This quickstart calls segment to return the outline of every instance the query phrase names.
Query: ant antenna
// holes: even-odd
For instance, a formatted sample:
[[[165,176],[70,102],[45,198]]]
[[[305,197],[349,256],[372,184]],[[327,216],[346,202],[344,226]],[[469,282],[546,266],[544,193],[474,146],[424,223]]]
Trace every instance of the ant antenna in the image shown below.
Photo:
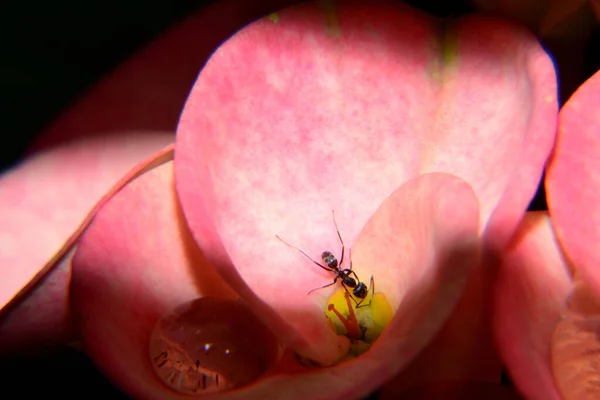
[[[343,247],[344,245],[343,240],[342,240],[337,223],[335,219],[335,214],[333,208],[332,210],[332,214],[333,220],[336,230],[338,236],[342,245]]]
[[[281,242],[290,247],[298,251],[304,255],[304,256],[310,260],[315,264],[321,268],[327,271],[331,271],[330,269],[326,268],[322,265],[314,260],[303,251],[300,249],[286,242],[280,237],[277,235],[275,235]]]

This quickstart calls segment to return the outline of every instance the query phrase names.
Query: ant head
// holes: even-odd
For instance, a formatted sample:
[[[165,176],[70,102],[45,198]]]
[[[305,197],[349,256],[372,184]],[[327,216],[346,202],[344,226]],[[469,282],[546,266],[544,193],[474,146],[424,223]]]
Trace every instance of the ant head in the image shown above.
[[[323,261],[329,268],[334,269],[338,267],[338,261],[336,257],[330,252],[328,251],[324,251],[321,256],[321,257]]]

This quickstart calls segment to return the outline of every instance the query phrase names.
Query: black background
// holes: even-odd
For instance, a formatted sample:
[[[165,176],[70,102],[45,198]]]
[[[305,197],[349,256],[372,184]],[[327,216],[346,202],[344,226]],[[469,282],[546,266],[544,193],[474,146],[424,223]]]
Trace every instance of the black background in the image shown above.
[[[0,131],[3,141],[0,151],[0,172],[18,161],[24,150],[39,132],[101,77],[108,73],[142,46],[177,22],[211,2],[207,1],[177,0],[153,2],[139,0],[67,2],[63,0],[35,4],[21,3],[0,6]],[[69,347],[65,347],[34,354],[0,359],[0,378],[4,393],[16,392],[27,397],[56,395],[65,397],[95,395],[115,399],[127,397],[107,382],[83,353]],[[457,16],[474,10],[467,1],[414,1],[407,2],[438,16]],[[585,72],[575,80],[582,82],[600,67],[600,52],[593,50],[599,48],[600,36],[596,30],[592,41],[584,47]],[[542,186],[529,209],[546,209],[546,204]],[[551,53],[554,47],[566,44],[564,39],[546,43]],[[563,90],[561,101],[565,101],[570,94],[570,90]],[[502,381],[508,384],[508,377],[504,376]]]

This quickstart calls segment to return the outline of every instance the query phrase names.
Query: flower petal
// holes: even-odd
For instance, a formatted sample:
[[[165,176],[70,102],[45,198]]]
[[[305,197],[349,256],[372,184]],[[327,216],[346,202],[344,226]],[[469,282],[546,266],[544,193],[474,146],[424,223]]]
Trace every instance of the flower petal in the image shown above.
[[[374,276],[377,291],[385,293],[396,313],[388,328],[376,343],[377,349],[383,353],[376,356],[383,363],[388,362],[398,371],[431,340],[451,313],[460,298],[468,277],[479,260],[479,204],[471,187],[461,179],[445,173],[433,173],[423,175],[408,181],[385,200],[360,233],[353,254],[353,263],[364,272],[371,272]]]
[[[548,168],[546,180],[549,210],[559,239],[570,260],[581,275],[594,289],[596,293],[600,293],[600,253],[597,246],[600,241],[600,232],[598,228],[600,219],[600,180],[597,175],[600,168],[600,138],[598,134],[600,127],[600,116],[597,110],[600,105],[600,71],[582,85],[562,108],[559,117],[559,134],[554,153]]]
[[[125,187],[104,206],[82,237],[72,262],[71,305],[88,353],[119,384],[135,394],[141,384],[158,391],[160,386],[148,366],[148,342],[150,333],[157,319],[182,303],[203,295],[213,295],[222,298],[234,298],[235,294],[222,281],[198,250],[188,232],[177,202],[172,183],[172,163],[167,163],[148,172]]]
[[[23,164],[0,178],[0,270],[3,278],[0,284],[0,304],[3,316],[0,322],[0,349],[17,350],[17,342],[30,346],[32,335],[39,344],[47,339],[52,342],[65,340],[68,312],[65,299],[71,260],[63,257],[76,240],[77,233],[69,237],[103,195],[132,167],[171,142],[182,106],[198,71],[208,56],[223,39],[246,22],[277,7],[289,4],[289,0],[262,1],[258,5],[252,0],[225,0],[209,5],[150,44],[95,86],[81,99],[54,122],[31,147],[29,157]],[[25,300],[27,304],[19,304],[20,311],[13,308],[19,299],[28,296],[33,287],[37,287],[34,299]],[[6,317],[7,304],[11,301],[10,316]]]
[[[452,381],[468,381],[474,384],[499,383],[502,367],[502,363],[494,342],[490,325],[490,307],[493,282],[487,282],[494,277],[492,272],[498,268],[497,261],[484,253],[476,267],[472,270],[461,297],[452,314],[423,351],[402,371],[382,388],[382,397],[387,398],[395,398],[407,395],[417,386]]]
[[[494,314],[494,328],[498,346],[514,383],[521,393],[528,399],[548,400],[561,398],[554,383],[550,363],[550,344],[555,326],[560,319],[561,313],[571,285],[571,279],[555,238],[547,213],[543,212],[528,213],[500,269],[495,293]]]
[[[345,2],[337,8],[307,3],[278,13],[276,18],[264,19],[245,28],[220,47],[205,66],[189,98],[178,129],[176,159],[177,189],[188,221],[202,248],[221,249],[208,256],[244,298],[258,304],[258,298],[281,311],[308,301],[306,290],[325,285],[330,277],[275,240],[275,234],[317,259],[323,250],[339,252],[340,245],[330,217],[333,208],[345,243],[349,247],[381,201],[406,180],[425,172],[448,171],[468,181],[479,197],[484,225],[492,215],[491,231],[499,247],[510,237],[535,190],[553,140],[556,106],[555,77],[551,62],[530,33],[490,18],[472,17],[461,20],[445,31],[431,18],[402,4]],[[308,338],[320,330],[296,315],[288,315]],[[279,322],[282,334],[299,349],[300,341]],[[204,234],[207,227],[219,234]],[[270,316],[274,323],[282,314]]]
[[[176,305],[199,296],[235,297],[195,246],[188,232],[172,188],[172,171],[169,163],[147,173],[125,187],[104,206],[82,238],[74,258],[71,298],[87,351],[110,378],[136,398],[170,398],[171,393],[161,386],[148,365],[148,340],[155,321]],[[478,205],[471,188],[458,178],[445,174],[429,174],[410,181],[388,198],[367,225],[357,244],[357,264],[377,253],[379,261],[391,265],[404,264],[402,268],[389,268],[388,275],[376,276],[378,290],[388,290],[389,279],[395,279],[405,287],[404,298],[393,300],[400,305],[394,321],[370,351],[357,360],[326,369],[304,369],[289,360],[283,360],[279,370],[247,389],[222,395],[223,398],[263,398],[269,393],[283,393],[289,399],[314,398],[343,398],[365,395],[407,363],[439,325],[460,294],[460,287],[477,255]],[[399,254],[389,250],[389,246],[412,248]],[[449,279],[453,284],[439,285]],[[458,210],[454,204],[464,205]]]
[[[0,232],[2,280],[0,290],[3,318],[0,328],[0,348],[15,351],[19,343],[29,345],[33,336],[40,344],[48,339],[50,343],[67,339],[63,336],[70,334],[65,325],[69,323],[66,299],[70,267],[69,252],[96,209],[101,207],[101,202],[90,212],[92,208],[113,185],[113,191],[117,190],[148,165],[140,164],[119,182],[119,178],[139,161],[168,144],[172,137],[168,134],[137,133],[115,137],[110,140],[83,140],[58,147],[50,151],[33,156],[26,162],[2,176],[0,180]],[[172,155],[172,149],[167,148],[150,162],[167,154]],[[35,295],[20,303],[36,287]]]

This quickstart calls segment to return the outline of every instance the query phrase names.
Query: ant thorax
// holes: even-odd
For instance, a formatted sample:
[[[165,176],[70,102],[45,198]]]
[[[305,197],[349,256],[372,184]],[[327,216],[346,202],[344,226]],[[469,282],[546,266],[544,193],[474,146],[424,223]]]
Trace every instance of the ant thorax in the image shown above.
[[[343,270],[342,273],[344,275],[342,279],[343,284],[351,288],[355,288],[357,285],[356,281],[353,277],[349,276],[350,270]],[[359,284],[361,283],[363,282],[359,282]]]

